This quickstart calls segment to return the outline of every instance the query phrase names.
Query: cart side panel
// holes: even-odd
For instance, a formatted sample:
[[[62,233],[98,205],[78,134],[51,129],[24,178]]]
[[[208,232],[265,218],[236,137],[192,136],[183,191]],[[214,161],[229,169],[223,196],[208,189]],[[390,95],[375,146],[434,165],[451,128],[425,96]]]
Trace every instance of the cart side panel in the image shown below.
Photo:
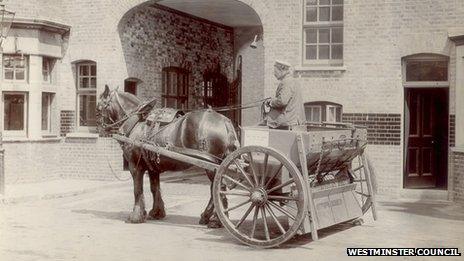
[[[364,136],[362,130],[353,131],[349,129],[339,129],[335,130],[331,129],[305,132],[301,132],[284,130],[270,129],[266,127],[257,127],[255,126],[251,127],[242,127],[242,146],[257,145],[267,147],[271,147],[278,150],[285,155],[299,167],[299,159],[297,141],[296,137],[298,133],[301,133],[303,137],[303,141],[306,153],[313,152],[320,152],[321,150],[322,141],[330,141],[348,138],[356,138],[358,137],[362,139]]]

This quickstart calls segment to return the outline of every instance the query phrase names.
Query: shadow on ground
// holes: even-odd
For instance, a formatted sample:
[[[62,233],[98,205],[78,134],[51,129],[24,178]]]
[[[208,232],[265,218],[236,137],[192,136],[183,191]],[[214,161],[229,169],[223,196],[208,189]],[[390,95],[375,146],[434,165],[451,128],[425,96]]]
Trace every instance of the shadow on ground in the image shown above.
[[[197,229],[204,230],[209,237],[201,238],[197,238],[197,240],[207,242],[220,242],[225,244],[236,245],[241,243],[233,238],[224,228],[216,229],[210,229],[203,225],[198,225],[199,217],[173,214],[168,214],[164,220],[153,220],[147,219],[146,224],[167,226],[182,227],[199,230]],[[97,218],[114,220],[118,220],[125,223],[130,213],[126,211],[115,212],[111,212],[95,210],[88,210],[83,209],[79,210],[73,210],[74,213],[91,215]],[[307,234],[303,235],[297,235],[277,248],[280,249],[301,248],[311,250],[312,248],[306,244],[313,242],[312,241],[311,234]],[[330,236],[336,233],[350,229],[357,225],[353,222],[346,222],[329,227],[318,231],[319,239],[322,239]],[[250,250],[255,249],[250,247]]]
[[[292,238],[286,242],[279,246],[273,249],[283,249],[300,248],[310,250],[314,249],[308,244],[314,241],[313,240],[310,233],[302,235],[296,235]],[[212,242],[217,242],[219,241],[228,244],[232,244],[236,245],[238,244],[243,245],[239,241],[234,239],[225,229],[216,229],[212,230],[208,230],[207,234],[210,235],[216,236],[216,238],[197,238],[201,241]],[[318,230],[318,235],[319,239],[323,239],[339,232],[348,230],[358,225],[353,222],[346,222],[329,227],[324,229]],[[250,250],[256,250],[253,247],[249,247]]]
[[[386,211],[399,212],[424,216],[437,218],[451,220],[455,220],[464,221],[464,208],[456,205],[440,203],[435,203],[416,201],[418,202],[380,202],[381,207],[382,205],[382,210]]]
[[[113,212],[102,211],[96,210],[90,210],[82,209],[80,210],[72,210],[73,213],[84,214],[88,214],[93,215],[93,216],[98,218],[115,220],[126,221],[130,213],[130,212],[125,211]]]

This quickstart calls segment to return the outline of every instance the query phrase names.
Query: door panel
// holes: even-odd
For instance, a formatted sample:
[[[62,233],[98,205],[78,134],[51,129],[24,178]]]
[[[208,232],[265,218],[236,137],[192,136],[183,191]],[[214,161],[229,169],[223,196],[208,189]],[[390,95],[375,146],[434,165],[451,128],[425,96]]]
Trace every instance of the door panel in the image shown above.
[[[406,89],[406,105],[409,110],[409,117],[405,118],[406,124],[409,124],[409,128],[406,128],[405,138],[406,152],[406,165],[404,177],[404,187],[409,188],[433,188],[446,186],[447,172],[448,125],[448,89],[442,88],[429,89],[415,88],[413,89]]]

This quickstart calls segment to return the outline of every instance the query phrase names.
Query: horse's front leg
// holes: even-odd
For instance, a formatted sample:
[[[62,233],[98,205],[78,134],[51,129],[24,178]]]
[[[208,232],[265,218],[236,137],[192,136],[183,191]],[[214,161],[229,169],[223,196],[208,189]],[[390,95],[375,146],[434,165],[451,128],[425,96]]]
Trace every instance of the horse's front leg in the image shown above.
[[[134,190],[134,205],[133,210],[130,215],[128,219],[128,223],[142,223],[145,221],[146,213],[144,200],[143,189],[143,177],[145,170],[144,168],[138,159],[135,162],[133,158],[129,160],[129,166],[131,174],[132,174]]]
[[[149,170],[150,186],[151,191],[153,195],[153,207],[151,211],[149,213],[149,217],[156,220],[163,219],[166,215],[164,205],[164,203],[162,199],[160,187],[160,180],[159,175],[161,174],[157,171],[155,171]]]

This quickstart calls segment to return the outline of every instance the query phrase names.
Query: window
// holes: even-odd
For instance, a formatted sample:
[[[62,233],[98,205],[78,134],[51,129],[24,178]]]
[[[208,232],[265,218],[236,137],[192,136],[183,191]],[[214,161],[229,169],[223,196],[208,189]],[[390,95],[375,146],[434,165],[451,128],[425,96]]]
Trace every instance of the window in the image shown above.
[[[313,102],[304,103],[306,119],[309,122],[329,122],[333,123],[342,121],[342,105],[335,103],[327,101],[317,101]]]
[[[52,82],[52,74],[54,63],[54,59],[47,57],[43,57],[42,60],[42,72],[43,82],[50,83]]]
[[[412,60],[406,62],[406,81],[448,81],[448,61],[416,61]]]
[[[26,136],[27,114],[27,93],[7,93],[3,93],[3,108],[4,114],[3,121],[3,131],[5,131],[7,135],[16,136]]]
[[[27,79],[27,57],[23,55],[14,55],[4,54],[3,57],[3,68],[4,78],[5,80],[18,81],[26,81]]]
[[[96,127],[96,88],[97,84],[96,63],[92,62],[77,63],[77,102],[79,114],[78,125],[79,130],[95,131]]]
[[[162,88],[162,106],[167,107],[181,109],[187,109],[189,82],[189,72],[184,69],[176,67],[168,67],[163,69],[162,75],[163,79]]]
[[[308,64],[341,65],[343,62],[343,0],[304,0],[304,20],[303,24],[304,46],[303,51],[304,59],[304,63]]]
[[[312,105],[314,106],[305,106],[305,108],[306,120],[309,122],[321,122],[322,115],[321,114],[321,106],[316,106]]]
[[[405,87],[448,87],[449,85],[448,69],[449,63],[449,58],[445,56],[433,54],[420,54],[416,55],[409,56],[403,59],[403,82]]]
[[[41,128],[42,132],[47,133],[51,133],[52,131],[51,123],[52,119],[51,114],[52,116],[52,106],[54,95],[51,93],[42,93],[42,111],[41,124]]]
[[[327,109],[326,116],[327,114],[326,121],[329,122],[341,122],[341,106],[330,105],[326,105]]]

